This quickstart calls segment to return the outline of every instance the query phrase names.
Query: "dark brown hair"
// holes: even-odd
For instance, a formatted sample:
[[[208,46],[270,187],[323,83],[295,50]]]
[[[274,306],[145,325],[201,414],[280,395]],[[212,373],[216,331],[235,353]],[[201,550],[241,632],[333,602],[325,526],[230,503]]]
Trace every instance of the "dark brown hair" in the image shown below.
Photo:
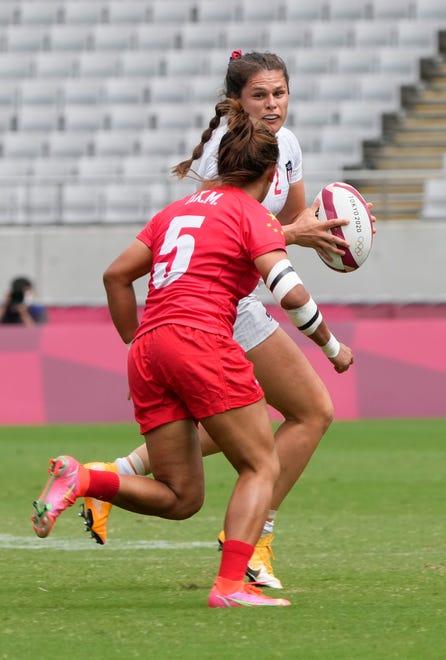
[[[276,165],[279,155],[279,149],[276,136],[265,123],[260,120],[253,122],[248,114],[244,110],[240,102],[234,99],[228,99],[220,103],[221,109],[228,117],[228,130],[222,137],[218,151],[218,180],[220,184],[240,187],[253,182],[260,178],[270,167]]]
[[[262,71],[269,70],[279,70],[283,73],[289,92],[289,76],[285,63],[277,54],[269,53],[251,52],[231,59],[228,65],[225,81],[224,93],[227,98],[239,99],[245,86],[254,75]],[[224,101],[216,104],[215,109],[215,115],[210,121],[208,127],[203,131],[200,142],[193,150],[191,158],[181,162],[172,169],[172,173],[179,178],[184,178],[189,173],[193,161],[202,157],[204,146],[211,137],[214,130],[219,126],[221,118],[227,113],[227,107]]]

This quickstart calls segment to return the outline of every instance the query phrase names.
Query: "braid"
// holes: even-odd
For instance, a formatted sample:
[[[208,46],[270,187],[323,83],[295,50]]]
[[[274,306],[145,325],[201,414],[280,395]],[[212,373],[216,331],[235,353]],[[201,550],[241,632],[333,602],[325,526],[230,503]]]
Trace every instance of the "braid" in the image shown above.
[[[223,101],[216,104],[215,109],[215,116],[211,119],[207,128],[202,132],[200,143],[194,147],[190,158],[181,162],[172,168],[172,173],[181,179],[186,177],[191,168],[193,161],[200,159],[203,153],[204,146],[210,139],[214,130],[220,125],[220,121],[222,116],[226,115],[229,109],[225,101]]]

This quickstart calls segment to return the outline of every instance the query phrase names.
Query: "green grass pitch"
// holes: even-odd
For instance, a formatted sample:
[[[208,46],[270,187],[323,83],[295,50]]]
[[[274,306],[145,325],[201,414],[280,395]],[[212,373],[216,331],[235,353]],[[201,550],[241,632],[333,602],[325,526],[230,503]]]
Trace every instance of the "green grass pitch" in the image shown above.
[[[110,459],[126,454],[140,440],[133,425],[0,428],[0,572],[0,659],[85,660],[146,658],[167,659],[284,659],[371,660],[386,659],[421,660],[446,658],[446,419],[337,422],[331,427],[302,478],[282,507],[276,524],[275,571],[286,587],[282,593],[294,603],[288,608],[209,610],[205,602],[219,563],[216,540],[235,475],[222,456],[206,458],[207,497],[203,509],[189,521],[177,522],[138,516],[114,508],[110,519],[108,544],[100,548],[83,531],[77,505],[63,514],[48,540],[36,539],[31,527],[32,500],[39,495],[45,481],[48,457],[69,452],[81,460]]]

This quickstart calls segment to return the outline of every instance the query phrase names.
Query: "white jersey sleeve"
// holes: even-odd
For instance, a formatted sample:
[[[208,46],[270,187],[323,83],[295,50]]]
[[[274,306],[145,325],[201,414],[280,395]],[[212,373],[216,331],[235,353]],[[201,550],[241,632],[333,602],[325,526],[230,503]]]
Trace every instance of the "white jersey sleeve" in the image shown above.
[[[290,185],[301,180],[303,176],[302,165],[302,153],[300,145],[295,135],[289,129],[282,127],[277,134],[279,149],[279,161],[276,176],[262,204],[276,215],[281,211],[287,198]]]
[[[279,161],[276,176],[262,204],[276,215],[280,212],[286,201],[290,185],[302,179],[302,150],[296,137],[288,128],[282,127],[277,134],[279,149]],[[227,124],[224,119],[213,132],[209,141],[205,144],[202,157],[194,167],[194,171],[203,179],[212,179],[217,177],[218,173],[217,161],[219,145],[222,137],[227,130]]]

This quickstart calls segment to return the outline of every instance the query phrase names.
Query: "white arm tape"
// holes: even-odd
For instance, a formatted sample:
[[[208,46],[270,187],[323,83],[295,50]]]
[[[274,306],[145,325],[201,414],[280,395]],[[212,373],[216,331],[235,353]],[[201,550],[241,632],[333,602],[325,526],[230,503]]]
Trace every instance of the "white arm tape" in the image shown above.
[[[289,310],[285,310],[292,323],[305,335],[312,335],[323,320],[323,318],[314,300],[310,297],[309,301],[301,307]]]
[[[266,281],[266,285],[270,290],[278,304],[280,305],[284,297],[297,285],[302,284],[302,280],[301,280],[288,259],[282,259],[274,265],[269,274]]]
[[[340,350],[340,344],[338,340],[331,334],[329,341],[325,345],[321,347],[325,355],[329,358],[334,358],[339,354]]]

